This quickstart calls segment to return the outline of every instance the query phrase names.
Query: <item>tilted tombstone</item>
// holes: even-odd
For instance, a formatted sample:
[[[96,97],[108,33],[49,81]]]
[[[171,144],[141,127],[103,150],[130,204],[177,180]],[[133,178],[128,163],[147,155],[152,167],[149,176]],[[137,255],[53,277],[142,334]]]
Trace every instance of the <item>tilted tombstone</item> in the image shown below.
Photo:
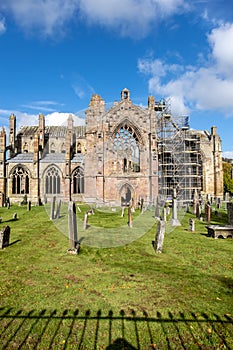
[[[156,253],[162,253],[162,249],[163,245],[164,237],[165,232],[166,224],[163,220],[158,220],[157,226],[156,233],[155,241],[153,243],[154,249]]]
[[[51,203],[50,219],[50,220],[54,220],[55,216],[55,207],[56,197],[54,196]]]

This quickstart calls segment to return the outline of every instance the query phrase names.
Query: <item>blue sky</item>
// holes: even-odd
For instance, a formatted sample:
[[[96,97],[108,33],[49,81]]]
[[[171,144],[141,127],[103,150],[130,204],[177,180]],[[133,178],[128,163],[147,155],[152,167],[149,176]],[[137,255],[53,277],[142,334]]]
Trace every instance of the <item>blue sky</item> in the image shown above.
[[[216,125],[222,141],[223,156],[233,158],[233,0],[126,0],[122,2],[113,0],[0,0],[0,124],[7,127],[9,115],[13,112],[17,118],[18,126],[37,124],[38,114],[43,113],[48,124],[63,124],[70,113],[82,118],[93,93],[99,93],[109,106],[115,100],[119,100],[121,90],[126,87],[130,90],[132,101],[136,104],[147,105],[148,95],[154,95],[156,99],[168,98],[174,115],[190,115],[190,126],[195,129],[210,130],[211,126]],[[77,123],[82,121],[77,118]]]

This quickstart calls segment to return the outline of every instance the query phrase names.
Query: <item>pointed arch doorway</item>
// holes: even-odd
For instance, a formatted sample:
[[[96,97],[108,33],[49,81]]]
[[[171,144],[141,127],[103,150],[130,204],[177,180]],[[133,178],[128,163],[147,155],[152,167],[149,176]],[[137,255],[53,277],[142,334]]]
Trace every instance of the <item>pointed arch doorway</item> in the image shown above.
[[[120,194],[120,198],[121,206],[129,206],[131,201],[133,197],[133,189],[131,185],[127,183],[121,187],[119,194]]]

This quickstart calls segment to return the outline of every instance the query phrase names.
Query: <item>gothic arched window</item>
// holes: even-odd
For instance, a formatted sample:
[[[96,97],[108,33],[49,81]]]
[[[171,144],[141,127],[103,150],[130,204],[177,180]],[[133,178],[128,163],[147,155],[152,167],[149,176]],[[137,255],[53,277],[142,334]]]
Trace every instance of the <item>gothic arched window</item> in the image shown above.
[[[45,193],[48,194],[60,194],[60,176],[59,171],[56,167],[52,166],[47,170],[45,177]]]
[[[53,142],[50,147],[50,153],[55,153],[55,148],[56,150],[55,145]]]
[[[140,152],[138,143],[138,139],[133,129],[129,126],[125,125],[119,129],[115,136],[113,143],[113,147],[117,163],[120,164],[121,170],[124,172],[140,172]]]
[[[75,169],[73,173],[73,193],[76,194],[84,193],[84,176],[83,169],[80,167],[79,167]]]
[[[28,194],[29,192],[29,171],[20,166],[18,166],[14,171],[12,175],[12,194]]]

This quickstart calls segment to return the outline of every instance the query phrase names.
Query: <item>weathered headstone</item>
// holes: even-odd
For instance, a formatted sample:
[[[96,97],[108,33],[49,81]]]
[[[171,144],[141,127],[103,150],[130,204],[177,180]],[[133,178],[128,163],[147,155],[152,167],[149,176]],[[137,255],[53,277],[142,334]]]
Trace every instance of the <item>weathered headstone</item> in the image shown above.
[[[154,249],[156,253],[162,253],[162,250],[164,238],[166,223],[164,221],[160,220],[158,220],[158,224],[157,225],[155,241],[153,243]]]
[[[144,200],[145,199],[141,198],[140,207],[141,212],[143,209]]]
[[[157,195],[156,201],[155,214],[155,218],[160,218],[160,214],[159,199]]]
[[[4,227],[0,232],[0,249],[4,249],[2,248],[9,246],[10,238],[10,227],[8,226]]]
[[[167,221],[167,210],[165,206],[163,209],[163,219],[162,217],[163,221],[167,222],[165,221]]]
[[[131,229],[133,226],[132,213],[132,209],[130,205],[128,208],[128,225]]]
[[[210,222],[211,212],[211,206],[208,204],[206,204],[205,211],[206,217],[206,221],[209,222]]]
[[[58,201],[60,202],[58,202],[56,211],[55,218],[58,219],[60,218],[60,212],[61,204],[61,200]]]
[[[200,210],[200,206],[198,202],[196,205],[196,217],[199,221],[200,219],[201,214]]]
[[[54,196],[51,203],[50,219],[50,220],[54,220],[55,216],[55,205],[56,197]]]
[[[180,222],[177,215],[177,205],[176,192],[175,189],[173,193],[172,208],[172,217],[170,221],[171,226],[181,226]]]
[[[77,249],[76,247],[78,243],[78,235],[77,228],[76,211],[76,207],[74,202],[70,201],[68,207],[68,221],[69,239],[69,245],[71,250]]]
[[[194,219],[190,218],[189,221],[189,230],[192,232],[196,231],[195,230],[195,223]]]
[[[196,215],[197,205],[199,201],[197,190],[195,188],[193,199],[193,214]]]
[[[227,204],[227,208],[228,222],[229,225],[233,225],[233,204],[232,202],[228,202]]]
[[[225,195],[225,201],[228,202],[229,200],[229,192],[226,192]]]
[[[85,231],[88,227],[88,212],[86,212],[84,216],[84,222],[83,227]]]
[[[27,210],[30,211],[31,209],[31,201],[28,201],[27,204]]]

